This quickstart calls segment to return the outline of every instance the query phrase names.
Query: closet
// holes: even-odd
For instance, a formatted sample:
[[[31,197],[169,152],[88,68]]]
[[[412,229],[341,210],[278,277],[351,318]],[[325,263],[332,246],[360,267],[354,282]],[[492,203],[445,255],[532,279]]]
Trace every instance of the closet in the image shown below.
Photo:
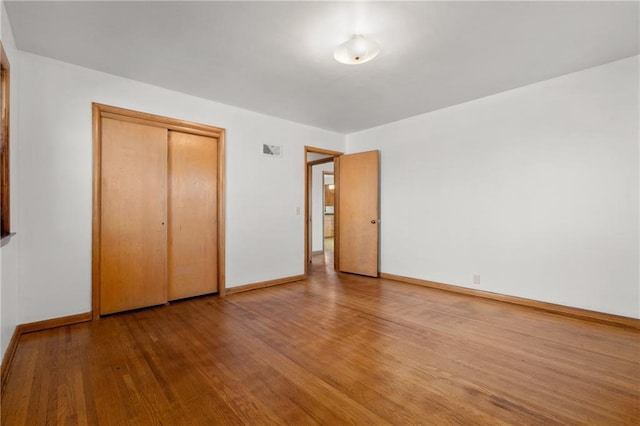
[[[94,136],[93,311],[102,315],[161,304],[174,300],[223,291],[223,250],[221,245],[223,177],[224,131],[218,128],[175,120],[102,105],[94,104]]]

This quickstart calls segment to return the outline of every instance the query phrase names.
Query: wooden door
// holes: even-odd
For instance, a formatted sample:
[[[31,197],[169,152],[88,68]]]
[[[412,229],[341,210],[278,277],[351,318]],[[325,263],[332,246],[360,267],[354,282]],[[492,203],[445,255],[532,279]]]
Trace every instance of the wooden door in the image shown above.
[[[100,314],[106,314],[165,303],[167,299],[166,259],[167,255],[167,129],[107,118],[102,118],[101,171],[100,268]]]
[[[218,291],[217,270],[217,139],[174,131],[169,131],[169,243],[168,266],[168,299],[172,300],[210,293]]]
[[[339,271],[377,277],[378,273],[379,209],[379,154],[377,150],[361,153],[338,156],[336,173],[337,187],[337,239],[336,266]]]

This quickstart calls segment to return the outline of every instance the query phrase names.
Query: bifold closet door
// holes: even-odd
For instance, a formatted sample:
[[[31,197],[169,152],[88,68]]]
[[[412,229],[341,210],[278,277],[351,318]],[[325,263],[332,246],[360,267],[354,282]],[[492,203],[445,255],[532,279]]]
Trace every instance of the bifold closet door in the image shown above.
[[[217,139],[174,131],[169,131],[169,219],[168,240],[169,244],[168,257],[168,299],[172,300],[218,292],[217,272]]]
[[[102,118],[101,157],[100,283],[100,314],[106,314],[165,303],[167,299],[167,180],[168,129],[106,118]]]

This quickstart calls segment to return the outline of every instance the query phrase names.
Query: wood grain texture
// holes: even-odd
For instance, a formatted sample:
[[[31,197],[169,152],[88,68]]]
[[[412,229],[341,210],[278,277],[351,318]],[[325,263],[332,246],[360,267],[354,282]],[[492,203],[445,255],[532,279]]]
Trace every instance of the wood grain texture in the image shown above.
[[[40,331],[63,326],[72,325],[84,322],[90,321],[92,318],[91,312],[83,313],[39,321],[28,323],[18,325],[16,329],[19,334],[23,334]]]
[[[225,296],[226,286],[226,226],[225,228],[226,218],[225,214],[226,210],[226,145],[225,132],[221,129],[220,134],[217,140],[217,145],[218,149],[217,156],[218,162],[217,167],[218,177],[217,196],[218,200],[217,227],[217,248],[218,294],[223,297]]]
[[[303,280],[305,279],[305,275],[298,275],[296,276],[284,277],[282,278],[260,282],[228,288],[225,293],[229,295],[263,288],[265,288],[280,285]]]
[[[537,425],[543,424],[636,425],[640,416],[640,331],[563,317],[530,308],[381,279],[331,272],[331,268],[314,260],[307,280],[221,298],[209,296],[112,316],[96,321],[21,336],[2,400],[2,425],[77,424],[124,425],[297,424],[410,424]]]
[[[105,314],[165,303],[167,299],[167,143],[167,129],[103,118],[102,123],[101,203],[100,256],[100,314]]]
[[[10,181],[10,110],[10,82],[11,78],[10,65],[5,51],[0,41],[0,145],[0,236],[3,240],[1,245],[5,245],[14,234],[11,231],[11,199],[10,192],[11,188]]]
[[[324,185],[324,202],[325,206],[334,206],[334,189],[329,187],[334,186],[332,185]]]
[[[217,138],[224,134],[224,129],[202,124],[136,111],[97,103],[92,104],[99,109],[103,118],[111,118],[120,121],[124,121],[188,133]]]
[[[218,292],[217,270],[217,139],[173,131],[169,131],[169,186],[168,269],[168,299],[172,300]]]
[[[92,135],[93,139],[92,178],[92,239],[91,243],[92,247],[92,298],[91,303],[93,320],[100,319],[100,263],[101,255],[100,251],[101,245],[101,204],[102,200],[101,187],[102,176],[101,165],[102,161],[101,157],[102,147],[102,121],[100,108],[99,104],[92,103]]]
[[[334,237],[335,223],[335,216],[333,215],[325,215],[324,218],[324,238]]]
[[[307,153],[313,153],[326,155],[335,157],[343,155],[343,153],[338,151],[330,150],[322,148],[309,146],[305,146],[305,161],[307,158]],[[333,161],[330,158],[329,161]]]
[[[219,290],[219,295],[224,296],[226,258],[225,253],[225,137],[225,130],[217,127],[140,112],[101,104],[93,102],[93,202],[92,225],[92,311],[94,320],[100,319],[100,312],[101,288],[100,284],[101,274],[101,222],[102,216],[101,211],[103,202],[102,197],[102,184],[101,180],[102,172],[102,119],[111,119],[128,123],[204,136],[217,139],[217,243],[217,270]]]
[[[337,160],[336,182],[339,189],[334,196],[338,197],[336,217],[339,249],[337,253],[338,258],[337,262],[339,271],[360,274],[374,277],[378,275],[378,239],[379,229],[378,225],[379,211],[379,154],[377,150],[367,152],[340,156]]]
[[[626,317],[555,304],[528,299],[462,287],[429,281],[386,273],[380,273],[380,277],[403,282],[446,291],[479,297],[529,307],[563,315],[620,326],[629,327],[640,329],[640,319]]]
[[[13,332],[10,340],[4,354],[0,367],[0,396],[4,391],[5,385],[8,375],[17,347],[20,334],[18,328],[16,327]]]
[[[2,361],[1,374],[1,386],[4,386],[9,368],[10,368],[20,336],[27,333],[41,331],[64,326],[76,324],[93,320],[92,319],[92,313],[90,312],[78,314],[23,324],[16,326]]]

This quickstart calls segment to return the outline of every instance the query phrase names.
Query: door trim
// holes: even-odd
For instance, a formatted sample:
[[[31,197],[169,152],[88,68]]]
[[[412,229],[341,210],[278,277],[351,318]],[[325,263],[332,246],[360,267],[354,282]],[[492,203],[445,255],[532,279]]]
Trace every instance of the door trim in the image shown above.
[[[109,118],[173,130],[196,135],[212,137],[218,139],[218,183],[217,187],[218,211],[217,231],[218,293],[221,297],[225,296],[226,287],[225,266],[225,174],[225,129],[207,125],[150,114],[92,102],[93,138],[93,173],[92,238],[92,320],[100,319],[100,239],[101,217],[101,156],[102,138],[101,118]]]
[[[309,146],[304,146],[304,153],[305,177],[305,197],[304,204],[305,218],[304,222],[305,226],[304,231],[304,277],[308,277],[308,267],[310,260],[310,253],[311,249],[309,246],[310,240],[309,236],[310,228],[309,224],[310,214],[309,206],[310,198],[309,188],[310,188],[312,172],[311,168],[315,165],[334,161],[334,159],[342,155],[342,152]],[[326,155],[329,157],[323,159],[308,161],[308,153],[313,153]],[[335,246],[335,238],[334,240],[334,248]]]

